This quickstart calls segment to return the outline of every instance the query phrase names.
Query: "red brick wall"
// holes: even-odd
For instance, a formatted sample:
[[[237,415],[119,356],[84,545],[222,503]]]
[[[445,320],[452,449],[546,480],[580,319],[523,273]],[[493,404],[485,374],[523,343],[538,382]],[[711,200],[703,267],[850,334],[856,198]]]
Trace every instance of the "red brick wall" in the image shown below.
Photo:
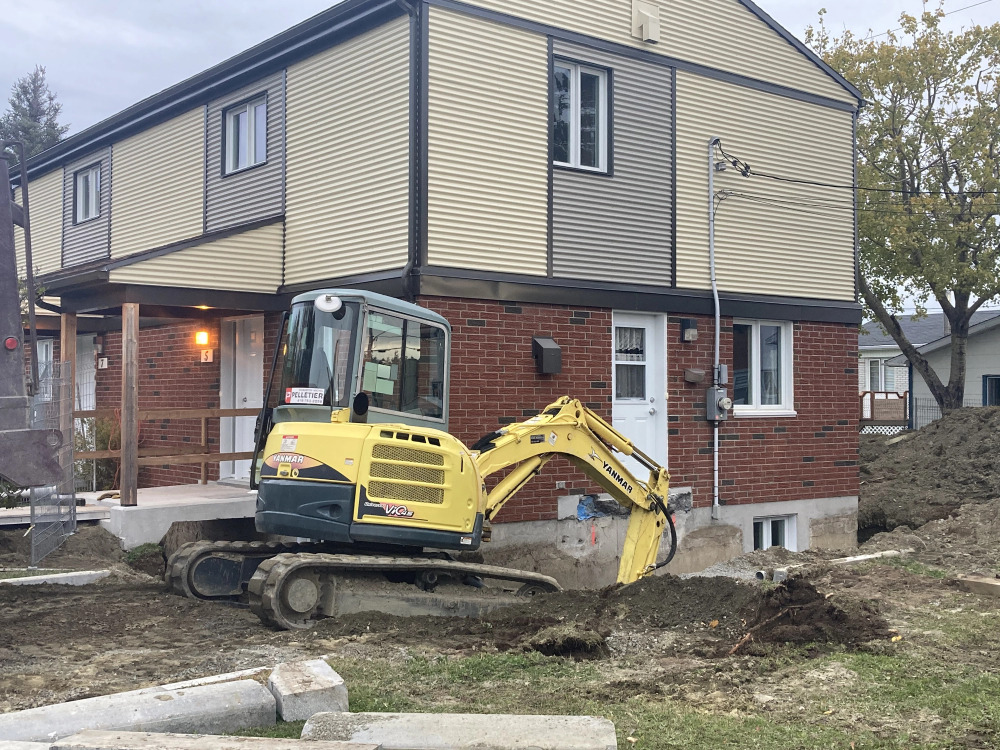
[[[560,396],[571,395],[609,420],[611,415],[611,311],[594,308],[489,302],[455,298],[423,297],[417,302],[447,317],[453,328],[449,431],[468,445],[501,426],[530,417]],[[598,491],[594,484],[562,458],[555,459],[502,509],[497,521],[549,520],[557,516],[556,498],[561,495]],[[551,375],[538,375],[532,353],[532,338],[539,335],[553,337],[562,349],[562,373]],[[556,482],[565,482],[566,489],[556,489]]]
[[[139,409],[182,409],[219,408],[220,367],[219,346],[219,320],[208,319],[179,321],[165,326],[140,329],[138,344],[139,374]],[[192,448],[201,442],[201,423],[199,419],[171,419],[141,420],[139,440],[141,448]],[[108,368],[96,371],[97,408],[120,408],[121,392],[122,343],[120,331],[104,334],[104,351],[100,356],[108,358]],[[196,483],[200,480],[201,469],[199,464],[155,465],[139,467],[139,487]],[[211,418],[208,422],[207,440],[210,451],[218,451],[219,421]],[[210,343],[203,348],[195,343],[196,331],[208,331]],[[212,363],[201,363],[201,349],[213,349]],[[209,480],[218,478],[218,464],[208,464]]]
[[[467,444],[511,421],[523,419],[563,394],[579,398],[608,420],[611,416],[611,311],[597,308],[487,302],[461,299],[427,297],[419,302],[449,318],[453,329],[450,431]],[[793,325],[796,418],[731,418],[720,428],[720,494],[723,502],[731,504],[857,495],[858,491],[857,438],[857,327],[852,325],[804,323]],[[680,319],[668,319],[668,447],[673,485],[693,487],[696,505],[712,504],[712,426],[705,418],[706,383],[693,386],[683,379],[685,368],[705,369],[710,381],[713,360],[712,318],[698,318],[699,340],[694,344],[680,344]],[[598,489],[565,461],[557,458],[504,508],[497,521],[555,519],[557,496]],[[534,335],[550,335],[562,346],[563,372],[557,375],[537,375],[531,353],[531,340]],[[724,320],[721,343],[722,361],[732,365],[732,320]],[[557,481],[565,481],[567,489],[556,489]]]
[[[776,418],[730,418],[720,426],[720,498],[723,503],[734,504],[858,495],[859,486],[858,463],[857,326],[840,324],[796,323],[793,327],[794,400],[797,416]],[[672,485],[693,487],[696,506],[711,505],[713,486],[712,428],[705,418],[706,389],[710,384],[713,361],[713,319],[707,317],[698,319],[700,337],[696,343],[680,344],[680,321],[671,317],[668,324],[669,452]],[[720,346],[722,362],[732,366],[732,320],[724,318]],[[708,382],[696,385],[684,381],[685,368],[705,369]]]

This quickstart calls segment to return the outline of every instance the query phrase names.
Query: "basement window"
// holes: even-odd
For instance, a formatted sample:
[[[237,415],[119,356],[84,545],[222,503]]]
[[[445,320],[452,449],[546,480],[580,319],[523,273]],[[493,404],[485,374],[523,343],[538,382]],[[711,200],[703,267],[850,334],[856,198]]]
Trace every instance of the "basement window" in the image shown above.
[[[796,516],[775,516],[753,518],[753,550],[764,550],[774,547],[782,547],[791,551],[796,551],[795,522]]]

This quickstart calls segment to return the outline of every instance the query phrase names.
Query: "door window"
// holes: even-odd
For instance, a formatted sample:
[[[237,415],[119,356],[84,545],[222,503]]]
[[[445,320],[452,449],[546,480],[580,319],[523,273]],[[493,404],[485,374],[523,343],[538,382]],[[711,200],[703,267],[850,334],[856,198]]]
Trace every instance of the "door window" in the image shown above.
[[[615,332],[615,398],[620,399],[646,399],[646,353],[645,328],[616,327]]]

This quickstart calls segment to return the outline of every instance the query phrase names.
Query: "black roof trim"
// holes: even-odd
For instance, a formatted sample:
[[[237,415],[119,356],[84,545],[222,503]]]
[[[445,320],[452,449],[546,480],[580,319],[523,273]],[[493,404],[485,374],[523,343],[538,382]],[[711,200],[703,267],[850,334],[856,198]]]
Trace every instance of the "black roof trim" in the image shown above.
[[[810,60],[825,73],[854,96],[862,103],[866,101],[862,92],[828,64],[812,50],[777,22],[768,14],[751,0],[737,0],[743,5]]]
[[[330,45],[332,38],[354,36],[405,12],[395,0],[345,0],[335,6],[312,17],[231,58],[143,100],[63,141],[30,159],[28,163],[29,175],[37,175],[57,166],[71,158],[81,157],[89,150],[100,148],[165,120],[188,109],[204,104],[228,90],[265,76],[313,53],[317,46]]]

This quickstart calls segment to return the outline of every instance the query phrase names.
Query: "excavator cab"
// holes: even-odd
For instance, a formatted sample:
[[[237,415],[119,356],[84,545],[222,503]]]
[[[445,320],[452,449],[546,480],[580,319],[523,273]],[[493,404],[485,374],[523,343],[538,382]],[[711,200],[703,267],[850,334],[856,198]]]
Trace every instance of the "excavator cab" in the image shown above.
[[[480,543],[484,518],[482,482],[468,449],[447,433],[450,326],[445,318],[424,308],[370,292],[350,290],[324,290],[296,296],[288,315],[276,405],[259,418],[255,471],[258,494],[256,524],[259,531],[344,544],[377,544],[445,549],[477,549]],[[277,357],[270,378],[276,379]]]

